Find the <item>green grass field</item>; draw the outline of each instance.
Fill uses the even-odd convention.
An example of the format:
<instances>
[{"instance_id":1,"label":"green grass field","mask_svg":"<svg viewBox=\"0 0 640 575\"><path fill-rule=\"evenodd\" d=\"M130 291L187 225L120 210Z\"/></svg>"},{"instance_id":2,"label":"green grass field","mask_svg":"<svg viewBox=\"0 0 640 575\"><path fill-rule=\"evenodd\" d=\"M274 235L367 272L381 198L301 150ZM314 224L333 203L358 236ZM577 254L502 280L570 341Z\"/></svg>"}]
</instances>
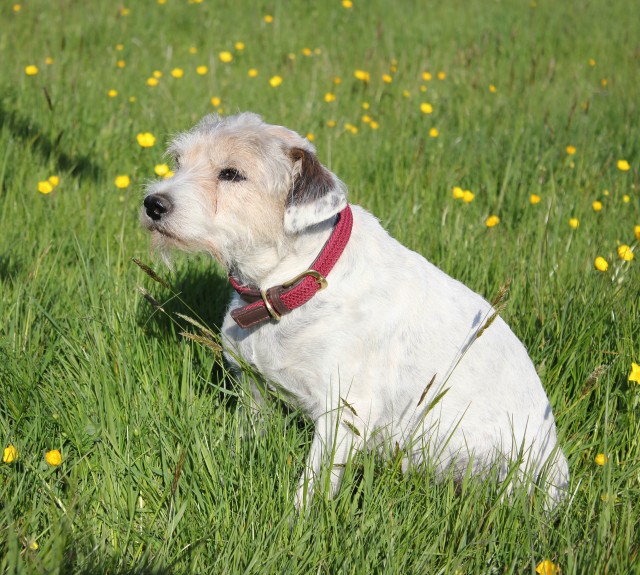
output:
<instances>
[{"instance_id":1,"label":"green grass field","mask_svg":"<svg viewBox=\"0 0 640 575\"><path fill-rule=\"evenodd\" d=\"M640 359L640 278L638 258L625 262L640 242L640 20L630 2L453 0L449 2L266 2L135 0L129 2L16 0L0 6L0 443L0 568L3 573L393 573L476 574L497 573L640 574L640 386L630 374ZM235 380L215 351L179 334L199 331L176 312L219 326L230 291L223 271L204 256L177 255L173 273L152 253L137 220L145 183L151 179L171 136L216 109L224 115L250 109L313 138L320 158L349 185L351 201L372 210L395 237L491 300L507 279L512 283L504 316L529 350L551 400L571 473L570 495L550 516L521 491L507 504L491 480L435 483L432 472L403 476L396 466L363 453L356 459L336 500L315 499L308 516L295 520L292 497L313 432L301 415L270 401L264 431L253 439L241 438L241 400L252 373ZM131 262L132 257L152 266L173 288L162 287ZM136 135L151 132L155 145L141 148ZM454 186L473 193L472 201L453 198ZM165 310L150 305L137 288L146 289ZM604 272L594 266L599 256L609 264ZM495 214L500 223L488 228L486 220Z\"/></svg>"}]
</instances>

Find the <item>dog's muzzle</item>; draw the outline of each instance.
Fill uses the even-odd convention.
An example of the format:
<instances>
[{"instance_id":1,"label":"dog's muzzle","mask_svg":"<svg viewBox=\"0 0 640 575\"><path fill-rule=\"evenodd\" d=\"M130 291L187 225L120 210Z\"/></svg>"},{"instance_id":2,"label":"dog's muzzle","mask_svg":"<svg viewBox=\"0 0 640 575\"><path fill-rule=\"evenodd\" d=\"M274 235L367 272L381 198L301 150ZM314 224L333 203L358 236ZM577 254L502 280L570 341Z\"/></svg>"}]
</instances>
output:
<instances>
[{"instance_id":1,"label":"dog's muzzle","mask_svg":"<svg viewBox=\"0 0 640 575\"><path fill-rule=\"evenodd\" d=\"M160 194L152 194L144 198L144 205L147 216L153 220L158 221L162 219L162 217L171 211L172 205L170 201L167 197Z\"/></svg>"}]
</instances>

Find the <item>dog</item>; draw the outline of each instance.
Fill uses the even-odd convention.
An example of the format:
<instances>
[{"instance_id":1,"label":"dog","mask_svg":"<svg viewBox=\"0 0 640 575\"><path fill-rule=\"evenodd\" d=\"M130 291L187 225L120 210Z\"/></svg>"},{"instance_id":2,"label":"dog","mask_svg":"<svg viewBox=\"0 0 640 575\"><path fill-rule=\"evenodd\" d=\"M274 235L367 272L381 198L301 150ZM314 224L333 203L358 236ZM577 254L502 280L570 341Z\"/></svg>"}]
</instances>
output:
<instances>
[{"instance_id":1,"label":"dog","mask_svg":"<svg viewBox=\"0 0 640 575\"><path fill-rule=\"evenodd\" d=\"M544 494L547 507L552 507L565 496L569 475L566 458L559 447L551 406L525 347L485 299L388 235L375 217L358 205L348 205L346 185L318 160L313 144L285 127L267 124L255 113L243 113L229 117L207 116L192 129L175 137L168 151L175 161L175 176L148 185L141 213L142 225L152 232L155 247L208 252L224 267L235 290L221 329L227 359L237 367L243 360L315 423L315 434L293 503L300 511L324 482L327 496L335 495L352 452L371 447L387 454L401 453L403 470L430 464L440 479L450 474L459 481L468 473L483 475L496 468L500 480L516 477L531 489L537 483ZM263 403L259 391L252 390L256 407Z\"/></svg>"}]
</instances>

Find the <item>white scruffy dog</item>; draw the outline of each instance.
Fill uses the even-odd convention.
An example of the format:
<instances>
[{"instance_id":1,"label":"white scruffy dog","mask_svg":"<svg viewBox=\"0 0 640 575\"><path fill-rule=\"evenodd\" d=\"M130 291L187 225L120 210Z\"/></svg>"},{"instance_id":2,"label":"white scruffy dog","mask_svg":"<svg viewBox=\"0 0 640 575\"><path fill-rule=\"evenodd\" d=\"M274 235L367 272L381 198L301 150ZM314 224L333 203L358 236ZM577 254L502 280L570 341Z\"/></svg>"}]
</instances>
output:
<instances>
[{"instance_id":1,"label":"white scruffy dog","mask_svg":"<svg viewBox=\"0 0 640 575\"><path fill-rule=\"evenodd\" d=\"M236 289L222 328L230 362L241 356L315 423L315 435L294 502L301 509L316 485L323 465L328 465L331 493L338 489L345 464L352 450L373 445L404 454L404 465L430 463L440 473L462 477L468 470L482 474L495 465L502 479L515 464L521 481L541 481L550 506L562 498L568 484L568 464L557 444L555 424L550 404L526 349L486 300L389 236L375 217L357 205L348 207L346 186L316 159L314 146L287 128L266 124L255 114L245 113L230 117L207 116L193 129L176 137L169 151L176 160L175 176L149 185L141 216L143 225L152 232L156 246L208 252L226 268Z\"/></svg>"}]
</instances>

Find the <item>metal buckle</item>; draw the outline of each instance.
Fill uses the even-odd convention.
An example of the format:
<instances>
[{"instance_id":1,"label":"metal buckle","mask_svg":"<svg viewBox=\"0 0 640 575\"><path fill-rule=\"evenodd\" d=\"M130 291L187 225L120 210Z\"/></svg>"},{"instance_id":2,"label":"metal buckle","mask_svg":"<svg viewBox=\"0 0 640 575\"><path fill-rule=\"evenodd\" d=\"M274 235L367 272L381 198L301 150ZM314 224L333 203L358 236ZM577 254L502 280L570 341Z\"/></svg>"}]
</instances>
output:
<instances>
[{"instance_id":1,"label":"metal buckle","mask_svg":"<svg viewBox=\"0 0 640 575\"><path fill-rule=\"evenodd\" d=\"M265 290L261 289L260 291L262 299L268 312L271 317L277 321L281 320L281 315L277 313L269 301L266 294Z\"/></svg>"},{"instance_id":2,"label":"metal buckle","mask_svg":"<svg viewBox=\"0 0 640 575\"><path fill-rule=\"evenodd\" d=\"M319 290L325 289L328 285L328 283L325 277L315 270L310 269L301 273L292 279L282 284L282 287L286 289L294 285L304 278L308 276L313 277L316 281L319 287Z\"/></svg>"}]
</instances>

